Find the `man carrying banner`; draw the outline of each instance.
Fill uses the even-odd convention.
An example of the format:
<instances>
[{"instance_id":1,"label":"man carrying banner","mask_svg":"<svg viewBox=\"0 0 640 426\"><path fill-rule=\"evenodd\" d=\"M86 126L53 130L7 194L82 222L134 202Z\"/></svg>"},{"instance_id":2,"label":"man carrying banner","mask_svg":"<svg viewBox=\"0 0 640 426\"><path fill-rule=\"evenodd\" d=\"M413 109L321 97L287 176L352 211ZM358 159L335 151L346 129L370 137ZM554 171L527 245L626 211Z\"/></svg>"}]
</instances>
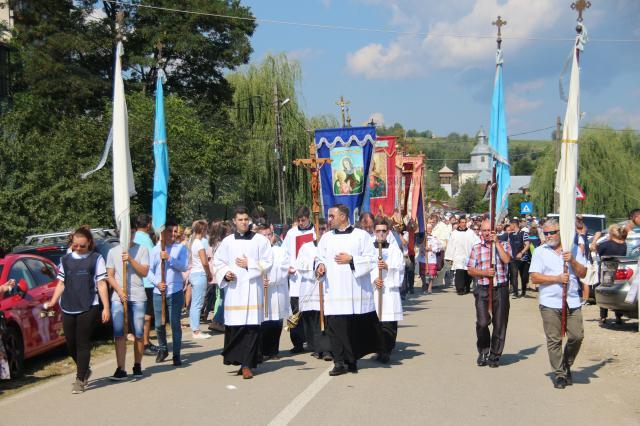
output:
<instances>
[{"instance_id":1,"label":"man carrying banner","mask_svg":"<svg viewBox=\"0 0 640 426\"><path fill-rule=\"evenodd\" d=\"M374 220L374 230L376 238L372 243L378 255L373 265L374 272L371 273L371 279L374 286L374 301L382 329L383 343L381 350L377 355L376 359L385 364L389 362L391 353L396 343L398 324L403 318L402 304L399 291L402 284L400 271L405 267L402 253L397 245L388 241L390 226L386 218L379 216ZM382 305L378 304L381 299Z\"/></svg>"},{"instance_id":2,"label":"man carrying banner","mask_svg":"<svg viewBox=\"0 0 640 426\"><path fill-rule=\"evenodd\" d=\"M570 369L579 351L583 338L583 324L579 289L580 285L579 278L585 278L587 261L576 244L571 252L564 252L560 241L559 224L556 219L549 219L545 223L543 228L546 242L534 251L530 269L531 282L539 286L539 304L545 332L550 363L555 375L554 387L560 389L572 384L572 378ZM562 330L563 286L567 286L566 295L567 312L566 323L567 342L563 351L562 344L563 335ZM565 261L569 264L568 272L563 271Z\"/></svg>"},{"instance_id":3,"label":"man carrying banner","mask_svg":"<svg viewBox=\"0 0 640 426\"><path fill-rule=\"evenodd\" d=\"M306 206L300 206L296 211L297 227L294 227L288 231L282 245L286 251L290 263L289 272L289 293L291 306L291 310L295 312L299 311L300 282L301 280L300 274L298 274L294 265L297 259L300 248L306 243L314 240L314 232L313 225L310 220L310 209ZM291 353L299 353L304 352L304 347L305 337L303 327L296 327L290 330L290 336L293 346Z\"/></svg>"},{"instance_id":4,"label":"man carrying banner","mask_svg":"<svg viewBox=\"0 0 640 426\"><path fill-rule=\"evenodd\" d=\"M180 321L181 312L184 301L183 285L184 285L182 273L188 269L188 252L186 246L173 240L177 234L177 226L172 220L167 220L161 237L164 242L164 251L159 242L154 248L151 254L151 270L155 287L153 297L155 324L158 342L158 350L156 362L162 362L167 358L168 354L166 327L162 320L162 292L166 294L167 317L171 327L173 341L172 346L174 366L181 366L180 358L182 333ZM162 281L162 269L163 259L165 267L165 281Z\"/></svg>"},{"instance_id":5,"label":"man carrying banner","mask_svg":"<svg viewBox=\"0 0 640 426\"><path fill-rule=\"evenodd\" d=\"M237 375L242 375L245 380L253 378L252 368L258 367L260 349L260 325L264 321L263 296L263 274L269 274L273 263L273 252L269 241L265 236L249 231L249 211L244 207L236 207L233 219L236 231L222 240L214 256L214 266L217 280L221 289L226 289L224 301L224 311L225 331L223 355L225 365L240 365Z\"/></svg>"},{"instance_id":6,"label":"man carrying banner","mask_svg":"<svg viewBox=\"0 0 640 426\"><path fill-rule=\"evenodd\" d=\"M356 229L349 223L350 211L346 205L337 204L328 211L329 222L333 230L323 236L318 245L318 262L316 273L318 278L326 278L324 289L324 306L326 317L327 331L331 344L331 350L334 360L334 369L328 374L335 376L350 372L357 373L357 360L366 354L379 352L382 339L380 327L375 310L370 272L377 258L370 236L364 230Z\"/></svg>"},{"instance_id":7,"label":"man carrying banner","mask_svg":"<svg viewBox=\"0 0 640 426\"><path fill-rule=\"evenodd\" d=\"M476 314L476 327L478 356L476 365L483 366L498 367L500 357L504 349L510 304L509 300L508 269L510 258L510 252L509 241L499 241L495 233L491 231L491 222L486 218L481 224L481 242L473 246L467 265L469 276L477 278L477 284L474 290ZM492 298L492 311L489 313L489 285L493 285ZM495 246L496 252L495 265L491 264L491 251ZM489 329L489 324L493 324L493 336Z\"/></svg>"}]
</instances>

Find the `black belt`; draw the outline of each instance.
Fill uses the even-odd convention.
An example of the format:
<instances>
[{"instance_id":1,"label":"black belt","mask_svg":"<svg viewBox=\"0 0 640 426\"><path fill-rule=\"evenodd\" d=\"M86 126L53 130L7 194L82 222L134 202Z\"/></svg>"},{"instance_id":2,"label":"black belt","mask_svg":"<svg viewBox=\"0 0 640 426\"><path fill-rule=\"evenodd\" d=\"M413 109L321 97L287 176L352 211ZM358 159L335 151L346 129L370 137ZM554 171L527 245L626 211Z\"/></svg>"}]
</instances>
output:
<instances>
[{"instance_id":1,"label":"black belt","mask_svg":"<svg viewBox=\"0 0 640 426\"><path fill-rule=\"evenodd\" d=\"M504 282L502 283L500 283L494 284L494 288L498 288L507 287L508 285L508 283ZM484 287L487 288L490 286L487 284L479 284L480 287Z\"/></svg>"}]
</instances>

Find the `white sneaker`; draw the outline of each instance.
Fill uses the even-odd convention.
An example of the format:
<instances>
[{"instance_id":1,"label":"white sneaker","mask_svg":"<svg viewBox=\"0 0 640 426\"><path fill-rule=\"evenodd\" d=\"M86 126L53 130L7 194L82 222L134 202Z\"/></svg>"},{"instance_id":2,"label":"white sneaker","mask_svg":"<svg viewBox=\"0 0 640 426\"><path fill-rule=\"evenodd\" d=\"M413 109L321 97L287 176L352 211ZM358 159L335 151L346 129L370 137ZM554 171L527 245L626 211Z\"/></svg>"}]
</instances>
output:
<instances>
[{"instance_id":1,"label":"white sneaker","mask_svg":"<svg viewBox=\"0 0 640 426\"><path fill-rule=\"evenodd\" d=\"M200 332L198 333L193 333L192 336L193 339L208 339L212 337L210 336L212 335Z\"/></svg>"}]
</instances>

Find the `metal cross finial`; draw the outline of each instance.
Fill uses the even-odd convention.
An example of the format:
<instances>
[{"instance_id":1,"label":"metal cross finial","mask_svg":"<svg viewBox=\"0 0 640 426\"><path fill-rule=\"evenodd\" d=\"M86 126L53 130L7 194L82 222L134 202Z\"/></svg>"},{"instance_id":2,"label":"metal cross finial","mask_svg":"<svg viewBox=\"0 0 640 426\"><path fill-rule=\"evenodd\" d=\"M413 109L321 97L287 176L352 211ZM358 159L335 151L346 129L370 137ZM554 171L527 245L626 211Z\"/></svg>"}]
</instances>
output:
<instances>
[{"instance_id":1,"label":"metal cross finial","mask_svg":"<svg viewBox=\"0 0 640 426\"><path fill-rule=\"evenodd\" d=\"M163 54L164 43L161 42L163 41L158 40L155 45L155 47L157 50L157 60L159 64L163 62L164 61Z\"/></svg>"},{"instance_id":2,"label":"metal cross finial","mask_svg":"<svg viewBox=\"0 0 640 426\"><path fill-rule=\"evenodd\" d=\"M498 37L500 40L501 36L501 27L506 25L508 21L504 21L501 17L502 16L498 16L496 21L493 21L492 24L493 25L497 26L498 30Z\"/></svg>"},{"instance_id":3,"label":"metal cross finial","mask_svg":"<svg viewBox=\"0 0 640 426\"><path fill-rule=\"evenodd\" d=\"M587 0L577 0L571 4L571 9L574 10L578 11L578 16L577 20L578 22L582 22L583 21L583 17L582 15L585 10L591 7L591 2Z\"/></svg>"}]
</instances>

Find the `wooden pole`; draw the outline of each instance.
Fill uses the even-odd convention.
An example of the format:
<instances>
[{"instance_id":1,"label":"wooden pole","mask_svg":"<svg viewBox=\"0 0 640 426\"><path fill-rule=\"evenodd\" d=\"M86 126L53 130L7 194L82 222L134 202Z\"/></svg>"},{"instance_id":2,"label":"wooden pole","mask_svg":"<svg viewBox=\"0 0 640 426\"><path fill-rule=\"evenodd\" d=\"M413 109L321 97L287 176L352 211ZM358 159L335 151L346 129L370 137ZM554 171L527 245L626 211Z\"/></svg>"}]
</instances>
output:
<instances>
[{"instance_id":1,"label":"wooden pole","mask_svg":"<svg viewBox=\"0 0 640 426\"><path fill-rule=\"evenodd\" d=\"M263 282L263 295L264 315L264 320L267 321L269 317L269 312L268 293L268 289L269 285L264 285L264 281L267 277L265 273L262 274Z\"/></svg>"},{"instance_id":2,"label":"wooden pole","mask_svg":"<svg viewBox=\"0 0 640 426\"><path fill-rule=\"evenodd\" d=\"M125 300L123 304L123 317L124 317L123 321L124 325L123 330L124 328L125 339L129 331L128 324L128 299L127 286L128 288L127 281L127 266L128 262L123 260L123 274L122 279L123 291L125 295ZM126 352L126 347L125 350Z\"/></svg>"},{"instance_id":3,"label":"wooden pole","mask_svg":"<svg viewBox=\"0 0 640 426\"><path fill-rule=\"evenodd\" d=\"M161 290L162 301L161 314L161 320L163 327L166 323L166 288L163 290ZM161 256L161 282L166 283L166 262ZM164 238L164 230L160 233L161 251L163 253L166 249L166 244Z\"/></svg>"},{"instance_id":4,"label":"wooden pole","mask_svg":"<svg viewBox=\"0 0 640 426\"><path fill-rule=\"evenodd\" d=\"M496 179L497 175L497 167L494 163L492 174L492 178L490 190L491 192L490 219L491 233L495 232L496 228L496 207L497 185ZM489 277L488 302L488 311L493 317L493 295L494 277ZM490 265L496 270L495 265L498 260L496 255L494 259L495 248L493 239L490 243Z\"/></svg>"},{"instance_id":5,"label":"wooden pole","mask_svg":"<svg viewBox=\"0 0 640 426\"><path fill-rule=\"evenodd\" d=\"M378 315L379 321L382 321L383 305L383 294L384 286L378 288ZM382 251L382 241L378 241L378 260L379 262L383 260ZM382 273L383 269L380 267L378 267L378 279L382 282Z\"/></svg>"},{"instance_id":6,"label":"wooden pole","mask_svg":"<svg viewBox=\"0 0 640 426\"><path fill-rule=\"evenodd\" d=\"M561 337L564 337L566 333L567 313L567 287L569 283L562 283L562 303L561 326ZM564 273L567 274L568 272L568 262L564 262Z\"/></svg>"}]
</instances>

